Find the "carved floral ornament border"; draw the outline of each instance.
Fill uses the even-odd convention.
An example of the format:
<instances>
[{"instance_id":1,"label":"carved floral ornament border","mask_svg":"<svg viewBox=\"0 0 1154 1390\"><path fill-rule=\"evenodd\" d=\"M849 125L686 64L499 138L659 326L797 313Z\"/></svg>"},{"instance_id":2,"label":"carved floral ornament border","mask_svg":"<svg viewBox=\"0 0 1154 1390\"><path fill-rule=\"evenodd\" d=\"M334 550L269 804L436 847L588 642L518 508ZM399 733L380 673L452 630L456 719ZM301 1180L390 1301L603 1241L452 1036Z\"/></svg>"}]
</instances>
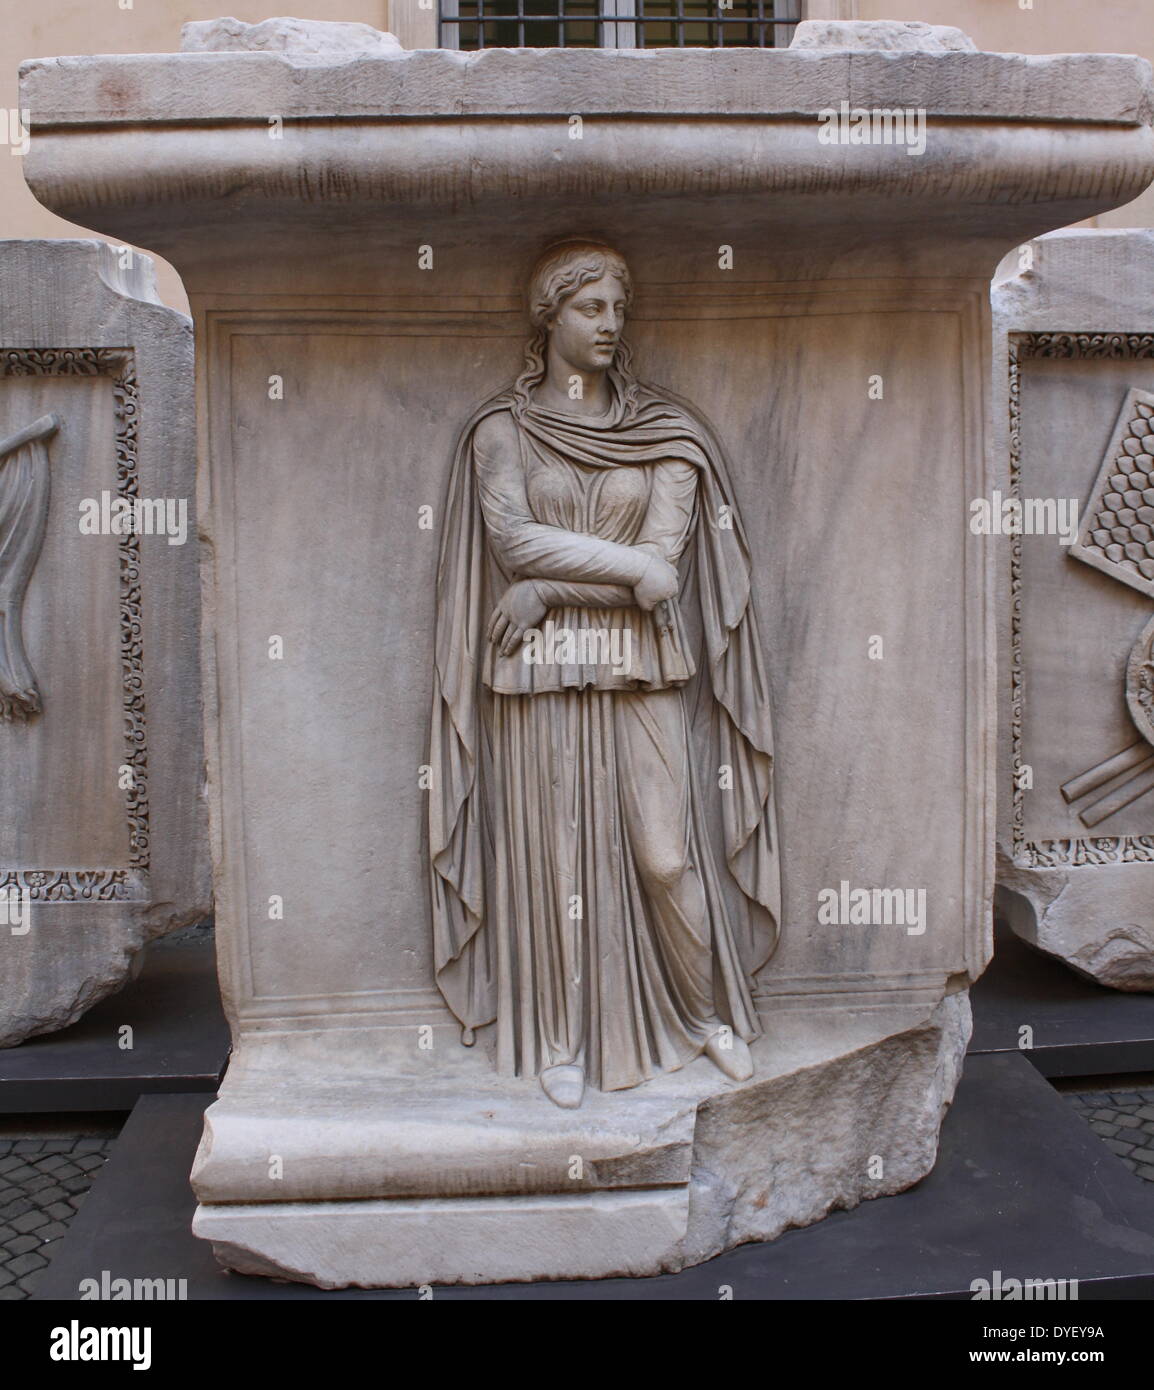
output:
<instances>
[{"instance_id":1,"label":"carved floral ornament border","mask_svg":"<svg viewBox=\"0 0 1154 1390\"><path fill-rule=\"evenodd\" d=\"M140 536L131 531L119 537L119 641L125 745L124 762L133 769L133 786L124 792L129 834L129 868L0 870L0 888L14 886L24 889L34 901L128 901L146 898L146 877L150 862L150 843L142 612ZM114 403L117 496L134 500L139 494L138 448L139 394L134 351L128 348L4 349L0 349L0 379L26 377L111 377Z\"/></svg>"},{"instance_id":2,"label":"carved floral ornament border","mask_svg":"<svg viewBox=\"0 0 1154 1390\"><path fill-rule=\"evenodd\" d=\"M1023 736L1024 682L1022 642L1022 535L1011 535L1011 561L1011 771L1012 783L1011 846L1014 862L1022 867L1043 869L1134 862L1154 862L1154 836L1077 837L1026 841L1024 830L1025 787L1021 783ZM1022 497L1021 402L1021 363L1040 358L1079 360L1130 360L1154 358L1154 334L1090 332L1012 332L1008 334L1010 494L1016 500Z\"/></svg>"}]
</instances>

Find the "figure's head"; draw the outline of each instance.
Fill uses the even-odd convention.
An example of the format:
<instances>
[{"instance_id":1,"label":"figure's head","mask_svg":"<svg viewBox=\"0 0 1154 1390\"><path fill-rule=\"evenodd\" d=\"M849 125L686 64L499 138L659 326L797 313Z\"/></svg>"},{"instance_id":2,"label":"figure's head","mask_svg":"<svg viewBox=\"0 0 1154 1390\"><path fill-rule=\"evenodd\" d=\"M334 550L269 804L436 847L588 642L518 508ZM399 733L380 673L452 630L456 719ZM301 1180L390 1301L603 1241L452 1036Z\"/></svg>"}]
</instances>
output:
<instances>
[{"instance_id":1,"label":"figure's head","mask_svg":"<svg viewBox=\"0 0 1154 1390\"><path fill-rule=\"evenodd\" d=\"M632 298L632 283L623 257L609 246L597 242L573 240L550 247L538 261L529 280L529 316L536 331L543 333L566 361L585 371L607 370L613 363L619 348L626 312Z\"/></svg>"}]
</instances>

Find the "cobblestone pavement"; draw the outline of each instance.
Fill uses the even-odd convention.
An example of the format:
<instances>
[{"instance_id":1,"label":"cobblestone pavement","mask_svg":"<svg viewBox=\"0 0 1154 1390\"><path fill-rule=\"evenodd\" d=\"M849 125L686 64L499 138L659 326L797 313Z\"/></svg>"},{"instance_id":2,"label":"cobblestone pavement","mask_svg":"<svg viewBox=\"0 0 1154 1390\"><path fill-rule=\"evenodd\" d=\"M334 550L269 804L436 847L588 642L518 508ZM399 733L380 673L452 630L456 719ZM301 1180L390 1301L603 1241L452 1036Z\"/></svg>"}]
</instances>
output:
<instances>
[{"instance_id":1,"label":"cobblestone pavement","mask_svg":"<svg viewBox=\"0 0 1154 1390\"><path fill-rule=\"evenodd\" d=\"M1137 1090L1066 1092L1066 1098L1088 1122L1100 1139L1133 1171L1146 1180L1154 1182L1154 1086Z\"/></svg>"},{"instance_id":2,"label":"cobblestone pavement","mask_svg":"<svg viewBox=\"0 0 1154 1390\"><path fill-rule=\"evenodd\" d=\"M101 1166L107 1160L115 1134L21 1137L0 1131L0 1301L28 1298L40 1271L48 1264L53 1243L63 1236Z\"/></svg>"}]
</instances>

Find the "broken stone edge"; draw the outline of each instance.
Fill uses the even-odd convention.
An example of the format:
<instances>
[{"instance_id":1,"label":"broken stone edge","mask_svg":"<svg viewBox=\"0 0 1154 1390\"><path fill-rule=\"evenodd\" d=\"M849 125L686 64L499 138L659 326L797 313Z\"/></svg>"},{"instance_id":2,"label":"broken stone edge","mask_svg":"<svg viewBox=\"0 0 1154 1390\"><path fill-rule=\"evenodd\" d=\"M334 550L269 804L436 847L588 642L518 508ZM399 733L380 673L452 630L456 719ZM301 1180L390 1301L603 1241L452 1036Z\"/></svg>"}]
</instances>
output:
<instances>
[{"instance_id":1,"label":"broken stone edge","mask_svg":"<svg viewBox=\"0 0 1154 1390\"><path fill-rule=\"evenodd\" d=\"M525 1196L200 1205L194 1219L193 1234L210 1241L219 1263L240 1273L334 1287L410 1287L659 1275L697 1265L743 1243L770 1241L788 1229L810 1225L833 1211L904 1191L928 1175L936 1160L940 1125L954 1095L971 1029L968 993L948 994L923 1021L892 1036L813 1066L718 1093L698 1106L689 1185Z\"/></svg>"}]
</instances>

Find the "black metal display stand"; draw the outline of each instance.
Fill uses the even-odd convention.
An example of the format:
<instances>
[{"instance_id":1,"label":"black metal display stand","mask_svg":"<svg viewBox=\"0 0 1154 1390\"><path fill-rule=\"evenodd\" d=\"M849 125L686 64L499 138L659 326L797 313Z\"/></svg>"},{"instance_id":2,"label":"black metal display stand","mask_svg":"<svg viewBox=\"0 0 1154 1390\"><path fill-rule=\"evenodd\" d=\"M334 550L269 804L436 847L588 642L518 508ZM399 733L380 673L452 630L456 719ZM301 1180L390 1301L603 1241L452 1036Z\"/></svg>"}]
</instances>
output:
<instances>
[{"instance_id":1,"label":"black metal display stand","mask_svg":"<svg viewBox=\"0 0 1154 1390\"><path fill-rule=\"evenodd\" d=\"M1154 1186L1131 1173L1044 1078L1154 1070L1154 996L1123 996L1085 982L1000 930L995 963L973 991L976 1030L963 1079L942 1130L939 1159L932 1173L906 1194L872 1200L765 1244L744 1246L697 1268L658 1278L439 1288L437 1298L558 1300L719 1299L727 1286L736 1300L972 1299L976 1279L1077 1279L1079 1301L1154 1297ZM0 1085L8 1109L40 1110L137 1103L113 1153L38 1284L35 1300L78 1300L81 1282L108 1270L115 1279L185 1279L189 1299L264 1300L412 1299L414 1290L320 1290L304 1285L224 1273L190 1227L195 1203L187 1179L225 1044L212 977L175 952L122 995L95 1010L76 1028L39 1043L22 1070L10 1068ZM127 1057L116 1057L114 1025L136 1018L140 1045ZM1022 1025L1032 1028L1032 1050L1019 1048Z\"/></svg>"},{"instance_id":2,"label":"black metal display stand","mask_svg":"<svg viewBox=\"0 0 1154 1390\"><path fill-rule=\"evenodd\" d=\"M150 948L141 974L121 991L98 1004L73 1026L0 1051L0 1115L76 1111L130 1111L142 1094L216 1092L228 1056L229 1036L219 997L212 940L178 945L158 944Z\"/></svg>"},{"instance_id":3,"label":"black metal display stand","mask_svg":"<svg viewBox=\"0 0 1154 1390\"><path fill-rule=\"evenodd\" d=\"M979 1278L1077 1278L1079 1300L1154 1297L1154 1241L1146 1241L1150 1254L1134 1253L1138 1241L1118 1238L1124 1231L1154 1233L1154 1187L1130 1173L1022 1056L973 1056L943 1128L939 1161L931 1174L907 1194L873 1200L766 1244L745 1246L691 1270L657 1278L436 1289L436 1298L629 1300L662 1298L718 1300L725 1285L741 1300L789 1299L972 1298L971 1282ZM415 1291L322 1290L225 1273L216 1264L210 1246L190 1233L195 1202L187 1180L207 1098L202 1096L147 1096L138 1103L110 1159L37 1288L36 1300L77 1299L80 1282L108 1269L115 1278L186 1278L188 1299L413 1299Z\"/></svg>"}]
</instances>

